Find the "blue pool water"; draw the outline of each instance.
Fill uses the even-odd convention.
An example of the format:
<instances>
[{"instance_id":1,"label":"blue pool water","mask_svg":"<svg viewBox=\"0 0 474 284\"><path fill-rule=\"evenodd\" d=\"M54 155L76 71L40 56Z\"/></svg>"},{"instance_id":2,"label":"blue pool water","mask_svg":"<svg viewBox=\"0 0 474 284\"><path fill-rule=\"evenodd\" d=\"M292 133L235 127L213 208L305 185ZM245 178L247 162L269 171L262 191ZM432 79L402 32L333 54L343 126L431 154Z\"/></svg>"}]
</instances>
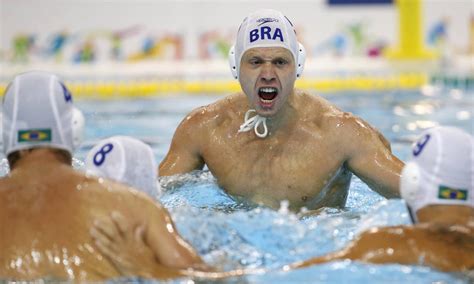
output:
<instances>
[{"instance_id":1,"label":"blue pool water","mask_svg":"<svg viewBox=\"0 0 474 284\"><path fill-rule=\"evenodd\" d=\"M399 199L387 200L372 191L357 178L353 178L347 203L344 209L328 209L316 216L303 217L287 210L283 202L279 211L238 202L221 190L210 173L205 170L176 177L162 179L163 191L157 197L170 212L181 235L195 247L206 262L222 270L229 270L237 268L268 268L269 273L227 280L232 283L309 283L320 282L343 283L378 283L383 282L430 283L434 282L457 283L467 283L471 281L464 275L442 273L425 267L400 265L373 265L356 262L340 261L287 272L279 270L282 265L327 253L343 247L361 232L371 227L409 224L409 218L403 201ZM394 153L403 160L408 156L411 141L425 128L440 124L457 126L473 134L474 96L473 92L445 89L435 90L427 88L420 91L404 91L334 94L324 96L341 108L361 117L380 130L391 142ZM158 161L163 159L168 149L175 128L188 112L198 106L208 104L220 98L216 96L183 96L111 101L89 100L78 100L77 104L85 113L87 126L84 143L77 152L74 165L80 169L86 153L97 140L113 135L130 135L140 138L151 145ZM3 160L1 175L6 173L5 160ZM184 278L174 282L188 282Z\"/></svg>"}]
</instances>

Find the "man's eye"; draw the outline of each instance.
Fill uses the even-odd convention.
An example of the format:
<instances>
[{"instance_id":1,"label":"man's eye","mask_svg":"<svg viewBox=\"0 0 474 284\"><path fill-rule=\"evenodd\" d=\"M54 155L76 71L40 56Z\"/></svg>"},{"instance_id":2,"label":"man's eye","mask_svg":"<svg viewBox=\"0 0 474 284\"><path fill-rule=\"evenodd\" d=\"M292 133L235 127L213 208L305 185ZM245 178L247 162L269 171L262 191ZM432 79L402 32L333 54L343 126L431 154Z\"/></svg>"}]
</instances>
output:
<instances>
[{"instance_id":1,"label":"man's eye","mask_svg":"<svg viewBox=\"0 0 474 284\"><path fill-rule=\"evenodd\" d=\"M249 63L252 65L257 65L261 63L261 60L257 59L253 59L249 60Z\"/></svg>"},{"instance_id":2,"label":"man's eye","mask_svg":"<svg viewBox=\"0 0 474 284\"><path fill-rule=\"evenodd\" d=\"M275 64L279 66L282 66L288 64L288 61L284 59L278 59L274 61L274 65Z\"/></svg>"}]
</instances>

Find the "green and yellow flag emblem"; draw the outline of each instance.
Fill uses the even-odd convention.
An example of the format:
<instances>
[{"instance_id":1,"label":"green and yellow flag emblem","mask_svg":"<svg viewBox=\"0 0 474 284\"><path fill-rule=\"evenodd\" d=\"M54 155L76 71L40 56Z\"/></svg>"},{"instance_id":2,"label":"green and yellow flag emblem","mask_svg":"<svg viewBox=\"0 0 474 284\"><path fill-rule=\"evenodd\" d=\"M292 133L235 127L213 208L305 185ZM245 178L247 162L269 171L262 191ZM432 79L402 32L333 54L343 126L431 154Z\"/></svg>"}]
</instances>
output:
<instances>
[{"instance_id":1,"label":"green and yellow flag emblem","mask_svg":"<svg viewBox=\"0 0 474 284\"><path fill-rule=\"evenodd\" d=\"M52 140L51 129L31 129L29 130L22 130L18 131L18 142L49 142Z\"/></svg>"},{"instance_id":2,"label":"green and yellow flag emblem","mask_svg":"<svg viewBox=\"0 0 474 284\"><path fill-rule=\"evenodd\" d=\"M438 198L441 199L459 200L463 200L466 201L468 193L467 190L451 188L446 186L440 185L439 187Z\"/></svg>"}]
</instances>

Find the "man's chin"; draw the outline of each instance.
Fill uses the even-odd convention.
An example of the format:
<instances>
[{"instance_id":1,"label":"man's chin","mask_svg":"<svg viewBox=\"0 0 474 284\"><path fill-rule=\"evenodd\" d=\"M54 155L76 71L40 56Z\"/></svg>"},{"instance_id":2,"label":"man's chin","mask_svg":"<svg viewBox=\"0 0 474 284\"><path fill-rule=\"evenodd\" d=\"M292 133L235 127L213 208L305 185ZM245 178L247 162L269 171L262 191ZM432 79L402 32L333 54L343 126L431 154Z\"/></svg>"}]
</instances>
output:
<instances>
[{"instance_id":1,"label":"man's chin","mask_svg":"<svg viewBox=\"0 0 474 284\"><path fill-rule=\"evenodd\" d=\"M259 116L264 117L271 117L278 113L279 110L277 100L275 100L270 103L265 104L259 100L255 102L254 103L254 108Z\"/></svg>"},{"instance_id":2,"label":"man's chin","mask_svg":"<svg viewBox=\"0 0 474 284\"><path fill-rule=\"evenodd\" d=\"M277 113L277 109L275 107L269 108L265 108L258 106L256 109L257 114L262 117L266 117L268 118L273 116Z\"/></svg>"}]
</instances>

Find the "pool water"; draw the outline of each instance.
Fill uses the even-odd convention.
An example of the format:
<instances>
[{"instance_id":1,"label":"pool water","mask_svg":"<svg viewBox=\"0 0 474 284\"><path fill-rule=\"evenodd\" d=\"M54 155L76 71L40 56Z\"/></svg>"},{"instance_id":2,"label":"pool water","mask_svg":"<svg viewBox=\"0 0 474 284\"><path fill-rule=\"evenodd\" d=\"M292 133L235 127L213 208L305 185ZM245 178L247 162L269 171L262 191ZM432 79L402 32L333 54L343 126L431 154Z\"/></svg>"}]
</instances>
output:
<instances>
[{"instance_id":1,"label":"pool water","mask_svg":"<svg viewBox=\"0 0 474 284\"><path fill-rule=\"evenodd\" d=\"M402 200L398 199L388 200L373 192L357 177L353 178L345 209L327 209L317 216L304 216L289 212L284 201L278 211L234 200L217 186L214 177L206 169L179 176L162 178L163 191L155 196L169 210L182 236L194 246L206 262L222 270L229 270L237 268L267 268L271 272L224 281L234 283L312 283L317 282L348 283L378 283L383 282L430 283L435 282L458 283L468 283L473 280L464 275L443 273L426 267L401 265L376 265L345 261L339 261L286 272L279 270L283 265L327 253L342 248L361 232L371 227L410 224L408 213ZM405 160L410 150L410 144L423 129L436 125L450 125L459 127L473 134L473 123L474 95L473 90L467 91L428 87L417 91L367 92L331 94L324 96L342 109L358 115L382 132L392 142L392 150L400 159ZM78 100L76 103L86 116L86 126L85 141L76 154L74 165L80 169L86 153L98 140L113 135L129 135L140 138L151 145L158 161L163 159L169 147L174 130L187 113L195 107L211 103L222 97L214 96L191 96L184 94L180 96L125 100ZM1 175L7 172L6 161L2 160ZM189 283L187 278L174 281Z\"/></svg>"}]
</instances>

